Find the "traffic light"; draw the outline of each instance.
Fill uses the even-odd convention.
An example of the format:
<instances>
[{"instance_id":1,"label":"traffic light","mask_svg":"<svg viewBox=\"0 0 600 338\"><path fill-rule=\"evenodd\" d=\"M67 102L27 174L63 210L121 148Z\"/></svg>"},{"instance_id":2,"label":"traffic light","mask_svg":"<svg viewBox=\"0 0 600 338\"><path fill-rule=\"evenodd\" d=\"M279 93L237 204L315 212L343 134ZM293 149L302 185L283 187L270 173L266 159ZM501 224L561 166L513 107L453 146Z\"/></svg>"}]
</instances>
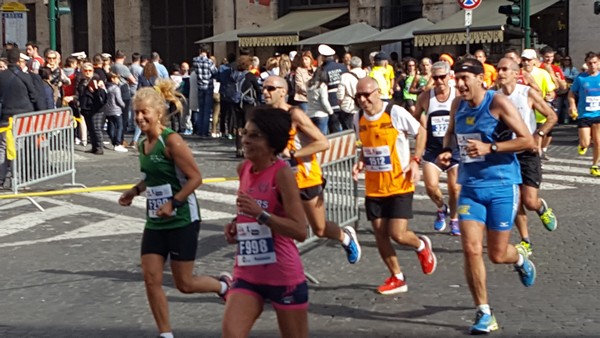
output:
<instances>
[{"instance_id":1,"label":"traffic light","mask_svg":"<svg viewBox=\"0 0 600 338\"><path fill-rule=\"evenodd\" d=\"M594 12L596 15L600 14L600 1L595 1L594 6Z\"/></svg>"},{"instance_id":2,"label":"traffic light","mask_svg":"<svg viewBox=\"0 0 600 338\"><path fill-rule=\"evenodd\" d=\"M521 18L522 6L521 0L508 0L514 3L510 5L499 6L498 11L500 14L504 14L507 16L506 23L507 25L517 27L521 27L522 22Z\"/></svg>"},{"instance_id":3,"label":"traffic light","mask_svg":"<svg viewBox=\"0 0 600 338\"><path fill-rule=\"evenodd\" d=\"M71 13L71 9L67 1L57 1L56 4L56 15L59 17L63 15L66 15Z\"/></svg>"}]
</instances>

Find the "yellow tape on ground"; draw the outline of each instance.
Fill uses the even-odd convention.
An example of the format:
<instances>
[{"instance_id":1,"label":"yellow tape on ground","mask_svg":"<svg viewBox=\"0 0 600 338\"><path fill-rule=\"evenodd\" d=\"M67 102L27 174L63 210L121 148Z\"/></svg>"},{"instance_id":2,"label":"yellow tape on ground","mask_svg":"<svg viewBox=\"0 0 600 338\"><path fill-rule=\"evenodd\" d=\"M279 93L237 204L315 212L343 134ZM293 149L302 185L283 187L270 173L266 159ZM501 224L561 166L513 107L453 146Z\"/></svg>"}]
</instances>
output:
<instances>
[{"instance_id":1,"label":"yellow tape on ground","mask_svg":"<svg viewBox=\"0 0 600 338\"><path fill-rule=\"evenodd\" d=\"M84 188L78 188L58 190L38 192L33 192L14 194L5 194L7 195L0 194L0 199L10 199L32 197L62 195L75 194L99 191L114 191L127 190L132 188L134 184L126 184L122 185L117 185L103 186ZM211 178L203 179L203 183L217 183L221 182L238 180L238 177L224 177L220 178Z\"/></svg>"}]
</instances>

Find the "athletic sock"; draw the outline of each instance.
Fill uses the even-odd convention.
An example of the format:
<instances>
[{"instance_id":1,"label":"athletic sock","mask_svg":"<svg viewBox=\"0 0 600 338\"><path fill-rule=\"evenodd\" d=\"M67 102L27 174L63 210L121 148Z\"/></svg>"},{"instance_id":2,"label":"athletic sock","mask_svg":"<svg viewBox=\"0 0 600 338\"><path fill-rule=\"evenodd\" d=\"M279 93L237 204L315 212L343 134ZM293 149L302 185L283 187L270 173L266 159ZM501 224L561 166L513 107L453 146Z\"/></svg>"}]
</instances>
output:
<instances>
[{"instance_id":1,"label":"athletic sock","mask_svg":"<svg viewBox=\"0 0 600 338\"><path fill-rule=\"evenodd\" d=\"M404 282L404 277L403 273L397 273L399 274L395 274L395 277L400 280L403 280Z\"/></svg>"},{"instance_id":2,"label":"athletic sock","mask_svg":"<svg viewBox=\"0 0 600 338\"><path fill-rule=\"evenodd\" d=\"M541 203L541 206L539 210L537 210L537 214L540 215L542 215L545 211L546 213L546 208L544 204L545 203Z\"/></svg>"},{"instance_id":3,"label":"athletic sock","mask_svg":"<svg viewBox=\"0 0 600 338\"><path fill-rule=\"evenodd\" d=\"M225 282L221 281L220 280L221 289L219 293L220 295L224 295L227 291L228 290L228 286Z\"/></svg>"},{"instance_id":4,"label":"athletic sock","mask_svg":"<svg viewBox=\"0 0 600 338\"><path fill-rule=\"evenodd\" d=\"M524 259L523 255L519 254L519 256L518 260L515 265L518 267L519 267L523 266L524 262Z\"/></svg>"},{"instance_id":5,"label":"athletic sock","mask_svg":"<svg viewBox=\"0 0 600 338\"><path fill-rule=\"evenodd\" d=\"M426 245L425 247L425 242L421 240L420 239L420 243L421 243L419 247L415 250L418 252L420 252L425 249Z\"/></svg>"},{"instance_id":6,"label":"athletic sock","mask_svg":"<svg viewBox=\"0 0 600 338\"><path fill-rule=\"evenodd\" d=\"M164 333L160 333L159 337L166 338L174 338L174 336L172 332L162 332Z\"/></svg>"},{"instance_id":7,"label":"athletic sock","mask_svg":"<svg viewBox=\"0 0 600 338\"><path fill-rule=\"evenodd\" d=\"M486 314L491 315L491 310L489 304L482 304L477 307L477 309Z\"/></svg>"},{"instance_id":8,"label":"athletic sock","mask_svg":"<svg viewBox=\"0 0 600 338\"><path fill-rule=\"evenodd\" d=\"M348 246L350 243L351 238L350 237L347 233L343 232L345 233L343 233L344 237L342 241L342 245L344 246Z\"/></svg>"}]
</instances>

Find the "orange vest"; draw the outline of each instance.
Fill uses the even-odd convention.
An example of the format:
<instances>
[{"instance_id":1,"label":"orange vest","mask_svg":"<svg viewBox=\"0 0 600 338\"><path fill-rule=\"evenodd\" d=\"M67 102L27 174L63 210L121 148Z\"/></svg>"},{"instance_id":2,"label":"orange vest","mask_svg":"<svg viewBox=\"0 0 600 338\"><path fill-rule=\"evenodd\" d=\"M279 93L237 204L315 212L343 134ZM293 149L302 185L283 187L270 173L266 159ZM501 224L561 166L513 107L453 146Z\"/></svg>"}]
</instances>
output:
<instances>
[{"instance_id":1,"label":"orange vest","mask_svg":"<svg viewBox=\"0 0 600 338\"><path fill-rule=\"evenodd\" d=\"M362 153L364 162L365 176L366 196L371 197L385 197L413 192L415 188L413 184L410 180L405 179L403 169L404 166L400 159L400 152L410 151L410 149L399 149L398 137L406 137L393 126L391 115L390 113L392 104L390 103L388 107L378 120L372 121L367 120L365 116L361 116L359 120L359 136L362 143Z\"/></svg>"},{"instance_id":2,"label":"orange vest","mask_svg":"<svg viewBox=\"0 0 600 338\"><path fill-rule=\"evenodd\" d=\"M288 161L288 163L295 162L290 166L296 175L296 179L299 189L302 189L322 185L323 181L321 168L317 160L316 154L311 154L313 155L302 157L296 157L294 161ZM303 134L298 133L296 129L292 128L289 133L290 136L287 147L291 151L297 151L302 148L302 145L311 141Z\"/></svg>"}]
</instances>

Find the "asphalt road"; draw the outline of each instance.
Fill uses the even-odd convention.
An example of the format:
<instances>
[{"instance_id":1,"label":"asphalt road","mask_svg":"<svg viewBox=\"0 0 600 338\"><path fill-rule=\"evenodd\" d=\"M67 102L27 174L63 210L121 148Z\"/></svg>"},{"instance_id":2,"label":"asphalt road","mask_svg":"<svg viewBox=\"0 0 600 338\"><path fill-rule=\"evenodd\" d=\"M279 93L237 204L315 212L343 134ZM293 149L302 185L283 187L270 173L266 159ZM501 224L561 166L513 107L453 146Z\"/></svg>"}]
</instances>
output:
<instances>
[{"instance_id":1,"label":"asphalt road","mask_svg":"<svg viewBox=\"0 0 600 338\"><path fill-rule=\"evenodd\" d=\"M143 227L144 200L127 209L117 205L118 192L96 192L35 199L47 209L43 213L25 200L0 200L0 337L153 337L156 331L146 300L139 262L140 235ZM545 179L542 194L559 217L559 227L554 233L547 232L535 214L530 214L530 229L538 275L536 284L531 288L523 288L513 267L487 264L490 302L501 328L494 336L551 337L600 336L600 274L598 270L600 234L596 209L598 204L597 191L600 179L589 176L590 156L578 156L576 152L576 129L569 125L555 130L555 141L549 153L552 161L544 162ZM357 265L348 265L341 247L323 240L302 255L305 269L320 280L320 284L310 284L309 324L311 337L387 337L464 336L474 317L475 311L464 277L460 239L433 231L434 207L419 186L415 201L415 217L409 224L416 231L431 237L438 260L438 270L431 276L422 275L415 252L399 246L397 252L407 280L409 292L394 296L382 296L373 292L388 274L376 250L374 238L363 215L358 230L364 257ZM232 268L235 247L225 244L221 227L234 215L235 181L204 185L198 195L204 220L198 244L196 273L215 274ZM176 290L166 268L165 287L169 300L172 324L177 337L219 337L224 304L214 295L183 295ZM131 183L140 178L136 153L121 154L106 150L104 156L85 154L81 147L77 151L77 181L90 186ZM188 138L204 177L235 177L235 160L232 140L203 140ZM252 337L278 337L276 317L270 305L266 305L264 312L252 331ZM34 190L59 189L67 180L58 180L35 186Z\"/></svg>"}]
</instances>

